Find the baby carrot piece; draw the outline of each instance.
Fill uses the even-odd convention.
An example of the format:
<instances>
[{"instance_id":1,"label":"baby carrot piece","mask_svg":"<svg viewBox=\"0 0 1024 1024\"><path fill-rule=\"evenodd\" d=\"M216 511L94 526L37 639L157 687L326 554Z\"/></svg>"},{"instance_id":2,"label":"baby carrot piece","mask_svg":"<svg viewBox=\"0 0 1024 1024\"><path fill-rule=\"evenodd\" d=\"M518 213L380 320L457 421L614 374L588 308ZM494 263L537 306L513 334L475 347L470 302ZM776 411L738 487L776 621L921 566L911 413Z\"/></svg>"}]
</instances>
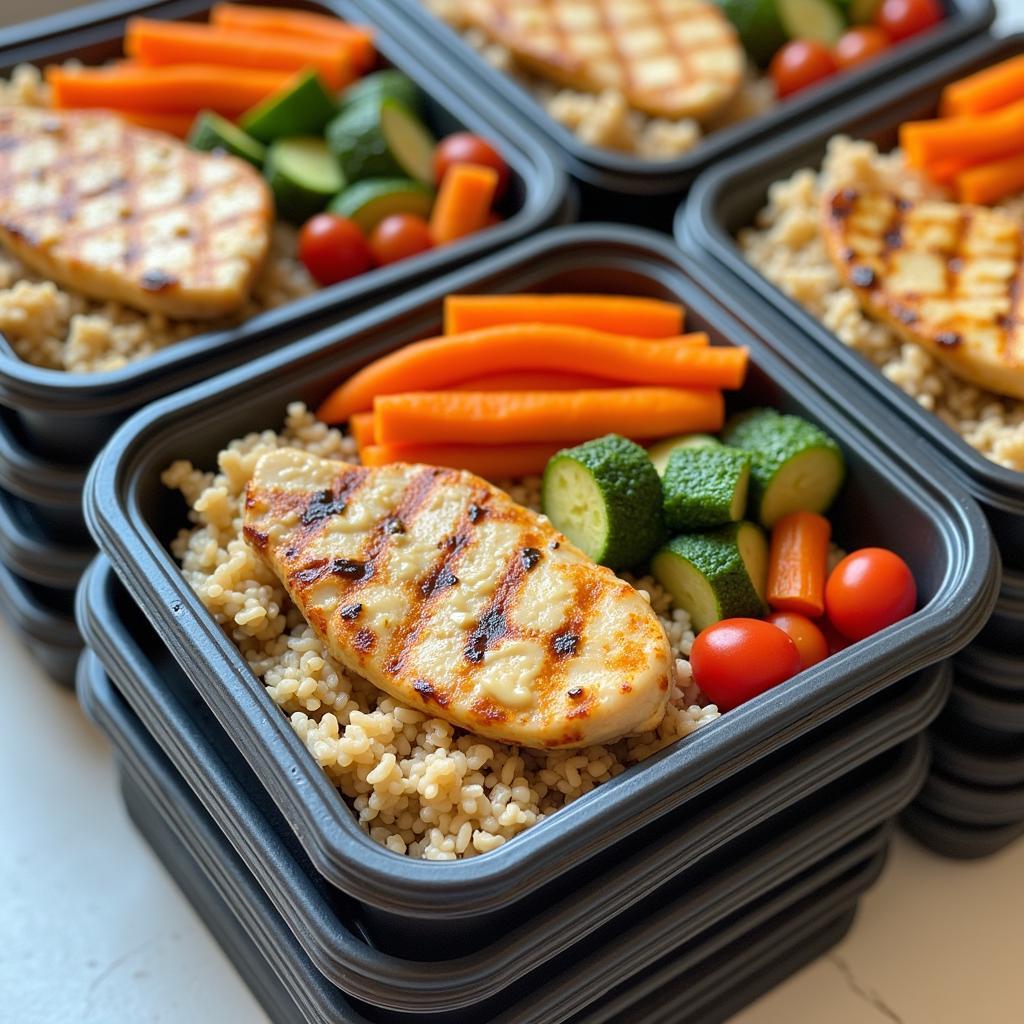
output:
<instances>
[{"instance_id":1,"label":"baby carrot piece","mask_svg":"<svg viewBox=\"0 0 1024 1024\"><path fill-rule=\"evenodd\" d=\"M687 432L716 432L724 421L724 402L720 391L661 387L639 387L567 392L419 392L379 396L374 402L375 434L380 444L464 443L468 437L479 445L553 441L566 442L613 432L630 437L668 435Z\"/></svg>"},{"instance_id":2,"label":"baby carrot piece","mask_svg":"<svg viewBox=\"0 0 1024 1024\"><path fill-rule=\"evenodd\" d=\"M348 24L335 17L300 10L263 6L253 6L231 3L217 3L211 10L209 22L214 26L235 30L266 32L282 35L330 40L346 49L357 72L364 73L372 68L376 59L373 30L365 26Z\"/></svg>"},{"instance_id":3,"label":"baby carrot piece","mask_svg":"<svg viewBox=\"0 0 1024 1024\"><path fill-rule=\"evenodd\" d=\"M372 412L355 413L349 420L349 431L361 452L365 447L375 445L374 420Z\"/></svg>"},{"instance_id":4,"label":"baby carrot piece","mask_svg":"<svg viewBox=\"0 0 1024 1024\"><path fill-rule=\"evenodd\" d=\"M1020 151L1024 134L1024 101L1020 101L988 114L958 117L931 121L906 122L900 126L900 144L909 165L918 168L926 168L931 162L951 158L970 158L979 161L1004 157Z\"/></svg>"},{"instance_id":5,"label":"baby carrot piece","mask_svg":"<svg viewBox=\"0 0 1024 1024\"><path fill-rule=\"evenodd\" d=\"M942 91L941 112L944 117L983 114L1000 108L1024 98L1024 56L1019 56L1004 61L952 83Z\"/></svg>"},{"instance_id":6,"label":"baby carrot piece","mask_svg":"<svg viewBox=\"0 0 1024 1024\"><path fill-rule=\"evenodd\" d=\"M486 227L499 179L497 171L490 167L472 164L453 164L446 172L440 184L429 221L430 234L435 243L439 245L450 243Z\"/></svg>"},{"instance_id":7,"label":"baby carrot piece","mask_svg":"<svg viewBox=\"0 0 1024 1024\"><path fill-rule=\"evenodd\" d=\"M541 473L552 456L565 445L560 442L537 442L523 444L501 445L422 444L404 445L372 445L361 450L360 457L364 465L374 467L397 462L430 464L467 471L493 481Z\"/></svg>"},{"instance_id":8,"label":"baby carrot piece","mask_svg":"<svg viewBox=\"0 0 1024 1024\"><path fill-rule=\"evenodd\" d=\"M67 68L52 65L46 69L46 78L52 89L53 104L57 109L102 108L151 114L166 113L195 113L202 109L210 109L231 119L284 87L292 77L290 73L204 64L196 65L189 64L163 67L119 66L108 68Z\"/></svg>"},{"instance_id":9,"label":"baby carrot piece","mask_svg":"<svg viewBox=\"0 0 1024 1024\"><path fill-rule=\"evenodd\" d=\"M735 389L742 385L746 370L747 351L739 348L707 347L705 335L685 335L672 339L655 340L630 337L564 325L517 324L433 338L407 345L363 368L332 393L317 412L326 423L345 422L351 414L371 408L375 396L416 390L448 389L473 376L533 369L577 374L583 366L588 374L623 384Z\"/></svg>"},{"instance_id":10,"label":"baby carrot piece","mask_svg":"<svg viewBox=\"0 0 1024 1024\"><path fill-rule=\"evenodd\" d=\"M958 197L962 203L985 204L993 202L1024 189L1024 152L1001 160L979 165L964 171L955 178Z\"/></svg>"},{"instance_id":11,"label":"baby carrot piece","mask_svg":"<svg viewBox=\"0 0 1024 1024\"><path fill-rule=\"evenodd\" d=\"M565 372L523 370L477 376L452 385L449 390L464 391L560 391L621 386L624 382L607 380L595 376Z\"/></svg>"},{"instance_id":12,"label":"baby carrot piece","mask_svg":"<svg viewBox=\"0 0 1024 1024\"><path fill-rule=\"evenodd\" d=\"M828 551L831 529L828 519L818 514L805 511L798 511L780 518L772 529L767 586L767 601L772 609L799 613L814 618L823 614Z\"/></svg>"},{"instance_id":13,"label":"baby carrot piece","mask_svg":"<svg viewBox=\"0 0 1024 1024\"><path fill-rule=\"evenodd\" d=\"M444 305L444 334L450 334L510 323L538 322L579 326L637 337L661 338L681 334L684 322L684 310L679 304L643 297L590 294L499 294L495 295L448 295Z\"/></svg>"},{"instance_id":14,"label":"baby carrot piece","mask_svg":"<svg viewBox=\"0 0 1024 1024\"><path fill-rule=\"evenodd\" d=\"M319 73L329 87L339 90L356 78L347 50L332 40L290 36L267 32L243 31L196 23L134 18L128 22L124 44L126 54L146 65L206 64L229 65L233 67L295 72L311 67Z\"/></svg>"}]
</instances>

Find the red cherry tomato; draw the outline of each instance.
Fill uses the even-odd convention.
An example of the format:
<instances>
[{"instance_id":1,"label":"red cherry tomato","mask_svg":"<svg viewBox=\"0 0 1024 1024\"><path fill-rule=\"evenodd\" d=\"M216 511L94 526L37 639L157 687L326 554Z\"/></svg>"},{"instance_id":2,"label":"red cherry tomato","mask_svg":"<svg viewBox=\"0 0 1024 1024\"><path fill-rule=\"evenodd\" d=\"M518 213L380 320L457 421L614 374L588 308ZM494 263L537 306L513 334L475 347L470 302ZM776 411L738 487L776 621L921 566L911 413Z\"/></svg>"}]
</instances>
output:
<instances>
[{"instance_id":1,"label":"red cherry tomato","mask_svg":"<svg viewBox=\"0 0 1024 1024\"><path fill-rule=\"evenodd\" d=\"M890 40L884 29L874 26L860 26L846 31L837 42L834 51L834 57L839 68L846 69L860 64L877 56L889 48Z\"/></svg>"},{"instance_id":2,"label":"red cherry tomato","mask_svg":"<svg viewBox=\"0 0 1024 1024\"><path fill-rule=\"evenodd\" d=\"M800 656L802 669L808 668L826 659L830 653L830 647L822 630L809 618L801 614L790 612L777 612L770 615L767 620L788 635L795 643Z\"/></svg>"},{"instance_id":3,"label":"red cherry tomato","mask_svg":"<svg viewBox=\"0 0 1024 1024\"><path fill-rule=\"evenodd\" d=\"M388 216L378 223L369 236L369 247L377 263L382 266L402 260L430 249L433 244L427 222L421 217L412 214L401 213Z\"/></svg>"},{"instance_id":4,"label":"red cherry tomato","mask_svg":"<svg viewBox=\"0 0 1024 1024\"><path fill-rule=\"evenodd\" d=\"M880 548L866 548L851 553L838 564L827 580L825 593L826 611L829 619L839 632L849 640L862 639L908 616L915 610L917 598L916 586L912 573L903 559L889 550Z\"/></svg>"},{"instance_id":5,"label":"red cherry tomato","mask_svg":"<svg viewBox=\"0 0 1024 1024\"><path fill-rule=\"evenodd\" d=\"M299 235L299 258L316 281L324 286L343 281L363 273L373 267L373 258L367 242L358 226L349 219L330 213L320 213L306 222Z\"/></svg>"},{"instance_id":6,"label":"red cherry tomato","mask_svg":"<svg viewBox=\"0 0 1024 1024\"><path fill-rule=\"evenodd\" d=\"M790 95L816 82L823 80L836 72L837 65L832 53L824 44L809 40L794 40L787 43L776 52L769 67L769 73L774 83L777 94L780 98Z\"/></svg>"},{"instance_id":7,"label":"red cherry tomato","mask_svg":"<svg viewBox=\"0 0 1024 1024\"><path fill-rule=\"evenodd\" d=\"M500 154L486 141L478 136L465 132L449 135L437 145L434 154L435 182L439 184L450 166L454 164L469 163L491 167L498 172L498 182L495 194L495 200L501 199L507 188L510 174L508 166Z\"/></svg>"},{"instance_id":8,"label":"red cherry tomato","mask_svg":"<svg viewBox=\"0 0 1024 1024\"><path fill-rule=\"evenodd\" d=\"M875 15L874 24L885 31L892 42L900 42L933 26L943 20L943 10L938 0L883 0Z\"/></svg>"},{"instance_id":9,"label":"red cherry tomato","mask_svg":"<svg viewBox=\"0 0 1024 1024\"><path fill-rule=\"evenodd\" d=\"M826 619L821 619L821 628L828 645L830 655L834 655L845 649L851 645L851 641L841 635L835 627Z\"/></svg>"},{"instance_id":10,"label":"red cherry tomato","mask_svg":"<svg viewBox=\"0 0 1024 1024\"><path fill-rule=\"evenodd\" d=\"M723 711L728 711L784 681L801 670L801 658L795 642L778 627L758 619L735 618L723 620L703 630L693 642L690 659L694 680L707 697Z\"/></svg>"}]
</instances>

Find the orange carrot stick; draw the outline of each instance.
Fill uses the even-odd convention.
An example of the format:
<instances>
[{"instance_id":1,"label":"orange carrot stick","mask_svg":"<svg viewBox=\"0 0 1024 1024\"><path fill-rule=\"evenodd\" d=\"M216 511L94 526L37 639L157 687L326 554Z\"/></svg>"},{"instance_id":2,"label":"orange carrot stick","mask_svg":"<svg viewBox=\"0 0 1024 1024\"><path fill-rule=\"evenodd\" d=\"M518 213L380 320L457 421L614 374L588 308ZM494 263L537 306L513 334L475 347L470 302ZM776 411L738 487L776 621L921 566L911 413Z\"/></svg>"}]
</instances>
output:
<instances>
[{"instance_id":1,"label":"orange carrot stick","mask_svg":"<svg viewBox=\"0 0 1024 1024\"><path fill-rule=\"evenodd\" d=\"M983 114L1000 108L1024 98L1024 56L1019 56L1002 62L952 83L942 91L941 112L944 117Z\"/></svg>"},{"instance_id":2,"label":"orange carrot stick","mask_svg":"<svg viewBox=\"0 0 1024 1024\"><path fill-rule=\"evenodd\" d=\"M740 348L701 347L706 340L704 335L686 335L673 339L655 340L623 336L563 325L519 324L438 337L410 344L366 366L333 392L318 410L318 416L327 423L345 422L352 413L369 409L376 395L449 388L473 376L524 370L538 370L576 373L584 366L588 374L626 384L738 389L744 379L748 352Z\"/></svg>"},{"instance_id":3,"label":"orange carrot stick","mask_svg":"<svg viewBox=\"0 0 1024 1024\"><path fill-rule=\"evenodd\" d=\"M181 138L187 137L194 121L194 115L190 113L165 113L134 111L119 111L119 117L137 126L163 132Z\"/></svg>"},{"instance_id":4,"label":"orange carrot stick","mask_svg":"<svg viewBox=\"0 0 1024 1024\"><path fill-rule=\"evenodd\" d=\"M450 386L449 390L464 391L528 391L532 390L557 391L600 388L620 386L625 382L604 379L586 374L564 373L553 371L522 370L482 375L464 380Z\"/></svg>"},{"instance_id":5,"label":"orange carrot stick","mask_svg":"<svg viewBox=\"0 0 1024 1024\"><path fill-rule=\"evenodd\" d=\"M767 600L772 609L795 612L814 618L823 614L828 551L831 529L828 519L813 512L799 511L782 517L772 529L767 588Z\"/></svg>"},{"instance_id":6,"label":"orange carrot stick","mask_svg":"<svg viewBox=\"0 0 1024 1024\"><path fill-rule=\"evenodd\" d=\"M469 471L492 481L541 473L552 456L565 445L560 442L537 442L506 445L421 444L417 445L372 445L362 449L360 455L364 465L375 467L395 462L422 463Z\"/></svg>"},{"instance_id":7,"label":"orange carrot stick","mask_svg":"<svg viewBox=\"0 0 1024 1024\"><path fill-rule=\"evenodd\" d=\"M586 294L499 294L495 295L448 295L444 305L444 334L452 334L503 324L533 322L567 324L638 337L661 338L680 334L683 330L684 312L679 304L644 297Z\"/></svg>"},{"instance_id":8,"label":"orange carrot stick","mask_svg":"<svg viewBox=\"0 0 1024 1024\"><path fill-rule=\"evenodd\" d=\"M307 11L261 6L253 6L230 3L218 3L211 9L210 24L227 29L264 32L333 41L349 52L353 67L360 74L372 69L376 59L373 30L365 26L348 24L335 17Z\"/></svg>"},{"instance_id":9,"label":"orange carrot stick","mask_svg":"<svg viewBox=\"0 0 1024 1024\"><path fill-rule=\"evenodd\" d=\"M441 245L449 243L476 232L486 227L498 183L498 173L493 168L471 164L454 164L446 172L441 182L431 213L429 224L430 234L435 244Z\"/></svg>"},{"instance_id":10,"label":"orange carrot stick","mask_svg":"<svg viewBox=\"0 0 1024 1024\"><path fill-rule=\"evenodd\" d=\"M164 67L117 66L109 68L68 68L53 66L46 68L46 78L52 89L53 105L59 109L98 108L147 113L193 113L203 109L211 109L224 116L234 117L282 88L293 76L288 72L256 70L215 65L180 65Z\"/></svg>"},{"instance_id":11,"label":"orange carrot stick","mask_svg":"<svg viewBox=\"0 0 1024 1024\"><path fill-rule=\"evenodd\" d=\"M1017 155L968 169L959 174L955 180L959 200L964 203L983 204L994 202L1007 196L1024 190L1024 152Z\"/></svg>"},{"instance_id":12,"label":"orange carrot stick","mask_svg":"<svg viewBox=\"0 0 1024 1024\"><path fill-rule=\"evenodd\" d=\"M930 162L949 158L996 159L1021 151L1024 132L1024 100L987 114L929 121L906 122L900 126L900 143L909 166L925 168Z\"/></svg>"},{"instance_id":13,"label":"orange carrot stick","mask_svg":"<svg viewBox=\"0 0 1024 1024\"><path fill-rule=\"evenodd\" d=\"M380 444L465 443L468 438L479 445L553 441L564 442L616 432L628 436L662 436L688 431L715 432L721 428L724 418L724 402L720 391L662 387L639 387L568 392L425 392L383 395L374 400L375 434Z\"/></svg>"},{"instance_id":14,"label":"orange carrot stick","mask_svg":"<svg viewBox=\"0 0 1024 1024\"><path fill-rule=\"evenodd\" d=\"M355 413L349 420L349 431L360 450L367 446L375 445L374 417L372 412Z\"/></svg>"},{"instance_id":15,"label":"orange carrot stick","mask_svg":"<svg viewBox=\"0 0 1024 1024\"><path fill-rule=\"evenodd\" d=\"M978 162L968 157L962 158L947 158L928 163L924 169L927 176L931 181L937 184L951 184L959 174L973 166L977 166Z\"/></svg>"},{"instance_id":16,"label":"orange carrot stick","mask_svg":"<svg viewBox=\"0 0 1024 1024\"><path fill-rule=\"evenodd\" d=\"M294 72L313 67L330 88L339 89L350 83L356 76L346 50L335 42L263 32L246 32L203 24L135 18L128 22L124 44L126 54L146 65L211 64L267 70Z\"/></svg>"}]
</instances>

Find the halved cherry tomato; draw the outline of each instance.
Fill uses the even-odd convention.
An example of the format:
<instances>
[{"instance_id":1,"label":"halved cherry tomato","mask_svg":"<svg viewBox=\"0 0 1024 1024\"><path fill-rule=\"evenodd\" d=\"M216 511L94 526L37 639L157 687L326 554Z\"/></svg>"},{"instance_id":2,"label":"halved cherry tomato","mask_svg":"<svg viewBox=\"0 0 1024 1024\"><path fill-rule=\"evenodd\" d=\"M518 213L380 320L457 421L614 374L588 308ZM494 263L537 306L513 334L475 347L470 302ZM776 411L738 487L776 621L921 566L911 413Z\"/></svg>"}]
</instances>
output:
<instances>
[{"instance_id":1,"label":"halved cherry tomato","mask_svg":"<svg viewBox=\"0 0 1024 1024\"><path fill-rule=\"evenodd\" d=\"M692 646L690 659L694 680L706 696L723 711L730 710L786 680L801 670L801 656L794 641L778 627L762 620L743 618L724 619L703 630L696 638Z\"/></svg>"},{"instance_id":2,"label":"halved cherry tomato","mask_svg":"<svg viewBox=\"0 0 1024 1024\"><path fill-rule=\"evenodd\" d=\"M795 612L776 612L768 616L767 621L785 632L794 642L800 655L802 668L806 669L826 659L830 653L830 646L823 632L810 618Z\"/></svg>"},{"instance_id":3,"label":"halved cherry tomato","mask_svg":"<svg viewBox=\"0 0 1024 1024\"><path fill-rule=\"evenodd\" d=\"M787 43L776 52L769 67L769 73L774 83L777 95L781 98L792 94L835 73L837 69L836 60L828 47L821 43L810 40L794 40Z\"/></svg>"},{"instance_id":4,"label":"halved cherry tomato","mask_svg":"<svg viewBox=\"0 0 1024 1024\"><path fill-rule=\"evenodd\" d=\"M923 31L940 22L943 18L943 10L938 0L883 0L874 17L874 24L885 31L892 42L899 42Z\"/></svg>"},{"instance_id":5,"label":"halved cherry tomato","mask_svg":"<svg viewBox=\"0 0 1024 1024\"><path fill-rule=\"evenodd\" d=\"M402 260L430 249L433 245L428 224L422 217L406 213L397 213L389 216L380 221L371 233L369 239L369 246L377 263L382 266Z\"/></svg>"},{"instance_id":6,"label":"halved cherry tomato","mask_svg":"<svg viewBox=\"0 0 1024 1024\"><path fill-rule=\"evenodd\" d=\"M860 64L877 56L889 48L890 40L885 30L876 26L858 26L847 31L840 37L834 48L834 55L837 65L843 70Z\"/></svg>"},{"instance_id":7,"label":"halved cherry tomato","mask_svg":"<svg viewBox=\"0 0 1024 1024\"><path fill-rule=\"evenodd\" d=\"M503 158L486 140L467 132L461 132L447 136L437 146L434 153L434 162L435 182L439 185L448 169L452 164L467 163L488 166L498 172L498 182L495 193L495 200L501 199L507 188L510 174L508 166Z\"/></svg>"},{"instance_id":8,"label":"halved cherry tomato","mask_svg":"<svg viewBox=\"0 0 1024 1024\"><path fill-rule=\"evenodd\" d=\"M368 244L359 227L352 220L330 213L320 213L305 223L300 231L298 249L299 258L316 281L325 286L349 279L370 269L373 265L373 258Z\"/></svg>"},{"instance_id":9,"label":"halved cherry tomato","mask_svg":"<svg viewBox=\"0 0 1024 1024\"><path fill-rule=\"evenodd\" d=\"M828 618L841 634L851 640L860 640L908 616L915 610L917 599L916 585L912 573L905 561L893 552L883 548L865 548L847 555L834 569L826 584L825 599Z\"/></svg>"}]
</instances>

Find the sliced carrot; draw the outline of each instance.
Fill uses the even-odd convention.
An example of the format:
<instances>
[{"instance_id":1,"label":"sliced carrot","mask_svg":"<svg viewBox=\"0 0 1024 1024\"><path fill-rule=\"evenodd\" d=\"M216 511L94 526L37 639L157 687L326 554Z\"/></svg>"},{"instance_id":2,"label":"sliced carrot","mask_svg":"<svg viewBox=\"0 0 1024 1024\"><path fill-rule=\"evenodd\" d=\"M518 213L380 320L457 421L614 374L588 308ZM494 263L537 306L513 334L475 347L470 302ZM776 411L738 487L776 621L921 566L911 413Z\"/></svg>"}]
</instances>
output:
<instances>
[{"instance_id":1,"label":"sliced carrot","mask_svg":"<svg viewBox=\"0 0 1024 1024\"><path fill-rule=\"evenodd\" d=\"M612 387L620 386L625 382L608 380L586 374L562 373L554 371L523 370L483 375L463 380L450 386L449 390L466 391L527 391L531 390L558 391Z\"/></svg>"},{"instance_id":2,"label":"sliced carrot","mask_svg":"<svg viewBox=\"0 0 1024 1024\"><path fill-rule=\"evenodd\" d=\"M795 612L814 618L823 614L828 551L831 529L830 521L817 513L798 511L782 517L772 529L767 586L767 601L772 609Z\"/></svg>"},{"instance_id":3,"label":"sliced carrot","mask_svg":"<svg viewBox=\"0 0 1024 1024\"><path fill-rule=\"evenodd\" d=\"M584 366L587 374L626 384L738 389L744 380L748 353L742 348L706 347L705 335L684 335L674 339L655 340L623 336L563 325L517 324L434 338L410 344L366 366L333 392L317 411L323 421L333 423L346 421L352 413L369 409L377 395L449 388L473 376L524 370L538 370L577 373Z\"/></svg>"},{"instance_id":4,"label":"sliced carrot","mask_svg":"<svg viewBox=\"0 0 1024 1024\"><path fill-rule=\"evenodd\" d=\"M242 31L197 23L134 18L128 22L124 44L126 54L146 65L210 64L255 69L294 72L313 67L330 88L339 89L353 81L356 75L347 51L336 42L262 32Z\"/></svg>"},{"instance_id":5,"label":"sliced carrot","mask_svg":"<svg viewBox=\"0 0 1024 1024\"><path fill-rule=\"evenodd\" d=\"M995 159L1018 152L1024 147L1024 101L1020 101L992 113L927 121L906 122L900 126L900 143L909 166L923 168L933 161L950 158Z\"/></svg>"},{"instance_id":6,"label":"sliced carrot","mask_svg":"<svg viewBox=\"0 0 1024 1024\"><path fill-rule=\"evenodd\" d=\"M472 164L454 164L446 172L440 184L429 221L430 233L435 243L439 245L450 243L486 227L499 179L498 173L493 168Z\"/></svg>"},{"instance_id":7,"label":"sliced carrot","mask_svg":"<svg viewBox=\"0 0 1024 1024\"><path fill-rule=\"evenodd\" d=\"M187 137L195 120L193 113L155 113L139 111L122 111L118 114L125 120L137 126L163 132L181 138Z\"/></svg>"},{"instance_id":8,"label":"sliced carrot","mask_svg":"<svg viewBox=\"0 0 1024 1024\"><path fill-rule=\"evenodd\" d=\"M493 481L541 473L552 456L565 445L560 442L535 442L506 445L469 445L447 444L395 445L372 445L362 449L360 455L362 464L373 467L398 462L429 464L468 471Z\"/></svg>"},{"instance_id":9,"label":"sliced carrot","mask_svg":"<svg viewBox=\"0 0 1024 1024\"><path fill-rule=\"evenodd\" d=\"M952 83L942 91L941 112L943 116L977 115L992 111L1024 98L1024 56L1019 56L1004 61Z\"/></svg>"},{"instance_id":10,"label":"sliced carrot","mask_svg":"<svg viewBox=\"0 0 1024 1024\"><path fill-rule=\"evenodd\" d=\"M954 178L959 200L964 203L981 204L991 203L1018 192L1024 189L1024 153L1000 160L980 165L964 171Z\"/></svg>"},{"instance_id":11,"label":"sliced carrot","mask_svg":"<svg viewBox=\"0 0 1024 1024\"><path fill-rule=\"evenodd\" d=\"M375 445L374 417L372 412L355 413L349 420L349 431L360 450L367 446Z\"/></svg>"},{"instance_id":12,"label":"sliced carrot","mask_svg":"<svg viewBox=\"0 0 1024 1024\"><path fill-rule=\"evenodd\" d=\"M662 387L640 387L567 392L419 392L379 396L374 402L375 434L380 444L443 443L509 444L550 441L567 442L614 432L630 436L664 436L679 432L714 432L720 430L724 419L724 403L721 391Z\"/></svg>"},{"instance_id":13,"label":"sliced carrot","mask_svg":"<svg viewBox=\"0 0 1024 1024\"><path fill-rule=\"evenodd\" d=\"M684 312L680 305L651 298L592 294L499 294L495 295L448 295L444 305L444 334L451 334L504 324L531 322L573 325L638 337L661 338L680 334L683 330Z\"/></svg>"},{"instance_id":14,"label":"sliced carrot","mask_svg":"<svg viewBox=\"0 0 1024 1024\"><path fill-rule=\"evenodd\" d=\"M177 65L164 67L117 66L108 68L67 68L52 65L46 69L46 78L52 89L53 105L60 109L97 108L148 113L192 113L208 108L224 116L234 117L284 87L293 76L288 72L256 70L218 65Z\"/></svg>"},{"instance_id":15,"label":"sliced carrot","mask_svg":"<svg viewBox=\"0 0 1024 1024\"><path fill-rule=\"evenodd\" d=\"M216 26L234 30L269 32L284 35L330 40L346 48L356 71L364 73L372 68L376 59L373 30L365 26L348 24L334 17L306 11L264 6L253 6L230 3L217 3L210 12L210 23Z\"/></svg>"},{"instance_id":16,"label":"sliced carrot","mask_svg":"<svg viewBox=\"0 0 1024 1024\"><path fill-rule=\"evenodd\" d=\"M953 182L959 174L973 166L977 166L977 161L967 158L945 158L927 164L924 169L929 179L936 184L948 184Z\"/></svg>"}]
</instances>

